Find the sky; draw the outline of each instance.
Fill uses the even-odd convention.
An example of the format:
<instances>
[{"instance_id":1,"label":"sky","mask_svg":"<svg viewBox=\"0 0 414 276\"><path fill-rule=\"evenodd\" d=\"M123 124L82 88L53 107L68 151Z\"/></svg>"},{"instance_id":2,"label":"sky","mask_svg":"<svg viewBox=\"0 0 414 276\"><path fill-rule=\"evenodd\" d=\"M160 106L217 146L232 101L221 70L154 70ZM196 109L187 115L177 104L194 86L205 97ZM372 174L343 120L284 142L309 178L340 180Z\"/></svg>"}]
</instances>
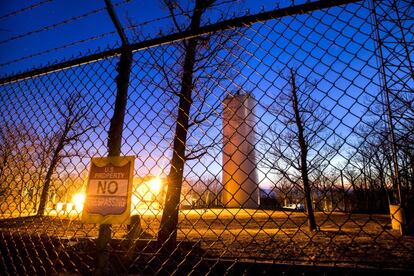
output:
<instances>
[{"instance_id":1,"label":"sky","mask_svg":"<svg viewBox=\"0 0 414 276\"><path fill-rule=\"evenodd\" d=\"M76 0L71 1L63 0L32 0L28 1L0 1L0 75L2 76L44 65L48 62L55 63L62 59L87 53L90 48L93 52L99 47L104 50L107 46L111 48L120 43L114 27L106 10L104 0L92 0L88 1ZM133 0L119 0L111 1L122 24L125 28L133 24L140 25L145 24L138 29L145 37L157 35L160 30L168 33L171 25L168 19L156 20L168 16L168 12L159 1L147 0L143 1ZM275 8L290 5L292 1L248 0L224 0L218 2L217 7L206 17L213 21L218 18L218 14L223 14L227 17L259 12L263 10L271 10ZM44 52L49 50L50 52L7 65L14 60ZM126 31L130 40L134 40L134 31L130 29ZM31 6L35 7L11 16L6 16ZM294 4L305 2L297 0ZM31 32L31 35L24 35ZM62 46L68 46L63 49Z\"/></svg>"},{"instance_id":2,"label":"sky","mask_svg":"<svg viewBox=\"0 0 414 276\"><path fill-rule=\"evenodd\" d=\"M368 10L365 5L351 4L344 8L334 8L309 14L273 20L252 25L237 43L243 48L243 53L236 57L239 62L234 78L216 87L213 92L218 100L229 90L239 87L253 94L259 103L255 111L258 119L256 130L261 135L275 119L265 109L283 88L280 74L289 67L296 67L301 76L317 81L317 87L311 96L322 105L333 118L331 132L342 139L344 146L351 145L351 137L365 112L367 98L378 95L378 74ZM34 67L38 68L50 62L56 63L64 59L99 51L119 45L119 39L104 7L104 1L68 1L62 0L38 1L2 1L0 5L0 75L5 76ZM123 152L127 154L140 154L137 171L156 174L165 167L170 156L168 152L168 142L161 142L157 137L171 134L172 129L169 121L163 121L161 110L164 104L160 99L162 91L147 84L143 79L159 80L160 75L152 69L146 69L140 65L149 60L153 52L148 49L133 54L138 66L133 67L129 102L126 120L130 124L125 128ZM6 87L7 91L23 90L32 95L20 104L26 104L44 93L44 103L49 101L57 90L74 89L86 91L97 102L96 111L103 123L109 121L111 113L102 113L101 110L110 110L113 102L115 57L58 73L32 81L26 81L14 86ZM150 37L159 36L158 31L169 32L171 25L170 19L158 19L165 17L167 12L159 2L131 0L125 3L121 0L113 2L123 27L132 24L142 25L137 31L145 37L148 32ZM223 13L226 18L246 14L248 9L252 14L265 10L291 5L293 1L224 1L203 19L206 23L209 17L214 23ZM188 175L193 177L198 175L220 177L221 153L213 153L202 160L193 161L187 168ZM105 132L91 134L85 147L95 147L100 155L105 153ZM160 47L167 58L176 59L174 43ZM212 123L210 135L220 136L221 120L217 117ZM29 11L22 12L17 15L4 18L7 14L37 3L44 3ZM271 181L268 171L261 171L260 177L263 182ZM133 31L129 29L126 34L131 42L137 41ZM36 55L18 62L9 62L29 55ZM48 30L44 31L45 26L60 24ZM33 107L33 113L39 116L39 110ZM338 155L335 162L339 163L343 158ZM223 61L230 57L223 53ZM34 34L17 38L29 32ZM295 0L295 4L304 2ZM94 13L87 16L81 16L88 13ZM51 124L45 117L46 124ZM76 20L72 17L82 17Z\"/></svg>"}]
</instances>

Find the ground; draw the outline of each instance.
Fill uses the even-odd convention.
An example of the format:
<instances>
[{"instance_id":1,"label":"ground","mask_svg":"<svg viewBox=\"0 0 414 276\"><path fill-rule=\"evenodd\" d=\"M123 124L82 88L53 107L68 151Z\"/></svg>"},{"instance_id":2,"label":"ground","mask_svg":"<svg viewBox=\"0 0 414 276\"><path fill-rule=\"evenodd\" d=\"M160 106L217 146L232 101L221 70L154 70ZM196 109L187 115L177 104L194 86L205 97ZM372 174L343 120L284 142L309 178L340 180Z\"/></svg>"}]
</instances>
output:
<instances>
[{"instance_id":1,"label":"ground","mask_svg":"<svg viewBox=\"0 0 414 276\"><path fill-rule=\"evenodd\" d=\"M306 214L299 212L290 212L263 210L227 209L198 209L180 211L180 219L178 233L178 241L191 241L200 246L203 256L211 258L233 259L292 264L306 264L365 267L414 269L414 237L403 237L396 231L391 229L389 216L377 214L369 215L365 214L325 213L320 212L316 213L316 219L319 227L318 231L310 232L307 228ZM75 217L65 218L59 217L27 217L29 218L6 219L0 220L0 232L5 233L46 234L50 236L62 238L96 238L98 231L97 225L83 224ZM141 224L144 231L142 237L146 239L155 238L161 216L155 213L141 215ZM126 226L113 225L113 238L118 239L124 239L127 231Z\"/></svg>"}]
</instances>

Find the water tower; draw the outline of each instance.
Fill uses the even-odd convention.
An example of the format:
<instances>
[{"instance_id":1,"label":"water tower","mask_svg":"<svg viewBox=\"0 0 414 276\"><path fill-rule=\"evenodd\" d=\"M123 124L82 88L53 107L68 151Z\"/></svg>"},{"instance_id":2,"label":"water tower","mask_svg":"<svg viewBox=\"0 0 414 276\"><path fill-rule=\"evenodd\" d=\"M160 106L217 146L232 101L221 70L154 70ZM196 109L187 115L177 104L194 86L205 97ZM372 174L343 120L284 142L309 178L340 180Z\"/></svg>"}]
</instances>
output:
<instances>
[{"instance_id":1,"label":"water tower","mask_svg":"<svg viewBox=\"0 0 414 276\"><path fill-rule=\"evenodd\" d=\"M256 168L255 143L256 143L254 127L256 122L254 113L255 99L248 93L243 94L237 93L235 94L230 94L223 100L223 133L224 137L223 144L223 187L222 198L224 207L251 208L257 208L259 205L259 193L258 180Z\"/></svg>"}]
</instances>

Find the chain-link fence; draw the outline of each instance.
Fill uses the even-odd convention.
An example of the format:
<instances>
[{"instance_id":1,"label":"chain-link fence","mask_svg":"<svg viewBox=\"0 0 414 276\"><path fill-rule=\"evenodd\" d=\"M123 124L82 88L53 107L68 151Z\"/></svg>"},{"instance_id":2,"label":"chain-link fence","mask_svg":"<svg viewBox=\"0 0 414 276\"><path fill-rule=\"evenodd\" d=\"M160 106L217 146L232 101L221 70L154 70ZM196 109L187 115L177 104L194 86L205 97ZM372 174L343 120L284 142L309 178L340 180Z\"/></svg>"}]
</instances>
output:
<instances>
[{"instance_id":1,"label":"chain-link fence","mask_svg":"<svg viewBox=\"0 0 414 276\"><path fill-rule=\"evenodd\" d=\"M414 270L414 248L413 227L414 195L414 69L413 65L414 7L411 1L315 1L207 25L201 25L201 18L209 9L209 1L197 1L186 22L176 22L177 33L104 52L2 79L0 97L1 132L0 137L0 272L7 274L99 273L186 274L227 274L293 272L348 272L352 269L371 272L383 269L390 273ZM81 221L91 157L117 155L113 147L116 128L121 136L119 152L124 156L136 156L132 191L131 218L123 224L101 226ZM111 239L100 244L98 237L109 232Z\"/></svg>"}]
</instances>

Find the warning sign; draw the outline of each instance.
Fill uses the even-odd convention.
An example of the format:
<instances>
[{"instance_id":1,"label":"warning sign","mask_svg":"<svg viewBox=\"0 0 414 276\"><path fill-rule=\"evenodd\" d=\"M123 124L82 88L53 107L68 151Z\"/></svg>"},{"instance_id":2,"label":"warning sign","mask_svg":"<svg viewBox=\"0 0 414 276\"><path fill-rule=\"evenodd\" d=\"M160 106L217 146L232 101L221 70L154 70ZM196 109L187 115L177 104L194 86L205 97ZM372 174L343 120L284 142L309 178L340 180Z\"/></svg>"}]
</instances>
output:
<instances>
[{"instance_id":1,"label":"warning sign","mask_svg":"<svg viewBox=\"0 0 414 276\"><path fill-rule=\"evenodd\" d=\"M82 216L82 220L89 223L112 224L119 224L126 223L130 215L131 195L133 179L134 165L134 156L118 157L92 158L91 165L86 192L86 198Z\"/></svg>"}]
</instances>

